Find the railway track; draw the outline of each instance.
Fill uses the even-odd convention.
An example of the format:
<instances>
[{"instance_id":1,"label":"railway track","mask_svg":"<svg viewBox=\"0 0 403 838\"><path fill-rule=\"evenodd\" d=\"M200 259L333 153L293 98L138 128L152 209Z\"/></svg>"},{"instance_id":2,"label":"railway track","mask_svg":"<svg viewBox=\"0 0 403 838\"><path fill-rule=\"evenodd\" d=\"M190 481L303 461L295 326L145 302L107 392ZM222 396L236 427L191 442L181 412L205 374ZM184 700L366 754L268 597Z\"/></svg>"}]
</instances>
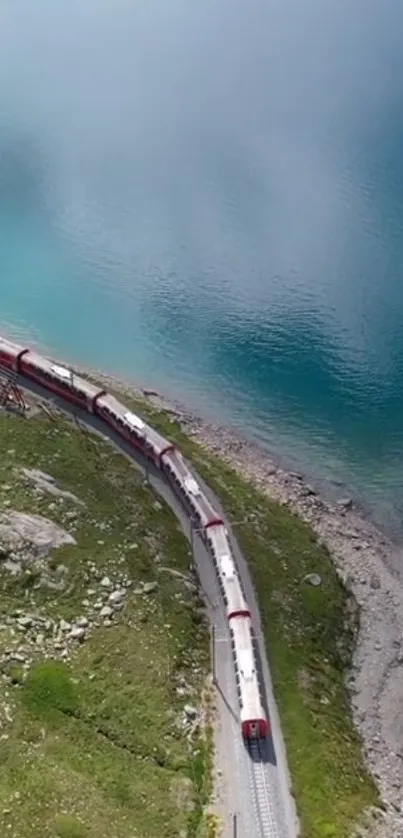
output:
<instances>
[{"instance_id":1,"label":"railway track","mask_svg":"<svg viewBox=\"0 0 403 838\"><path fill-rule=\"evenodd\" d=\"M255 741L251 740L248 747L251 759L250 764L251 778L250 776L251 788L255 806L256 819L259 831L259 838L278 838L277 820L275 816L275 808L265 769L265 763L262 756L259 740Z\"/></svg>"}]
</instances>

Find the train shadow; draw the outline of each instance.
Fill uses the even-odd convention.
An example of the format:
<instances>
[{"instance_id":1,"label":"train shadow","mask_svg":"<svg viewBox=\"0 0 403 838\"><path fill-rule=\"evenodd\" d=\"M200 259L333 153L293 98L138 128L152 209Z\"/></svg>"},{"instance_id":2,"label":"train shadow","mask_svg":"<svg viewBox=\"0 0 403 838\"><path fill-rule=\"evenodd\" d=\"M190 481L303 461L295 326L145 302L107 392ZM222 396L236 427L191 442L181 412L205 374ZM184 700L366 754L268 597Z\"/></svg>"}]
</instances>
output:
<instances>
[{"instance_id":1,"label":"train shadow","mask_svg":"<svg viewBox=\"0 0 403 838\"><path fill-rule=\"evenodd\" d=\"M244 739L244 745L245 749L248 753L250 759L255 763L260 763L276 766L277 762L275 753L273 740L270 731L266 738L261 738L257 740L248 740Z\"/></svg>"},{"instance_id":2,"label":"train shadow","mask_svg":"<svg viewBox=\"0 0 403 838\"><path fill-rule=\"evenodd\" d=\"M232 707L220 685L216 679L214 685L228 711L237 724L240 724L239 718L238 716Z\"/></svg>"},{"instance_id":3,"label":"train shadow","mask_svg":"<svg viewBox=\"0 0 403 838\"><path fill-rule=\"evenodd\" d=\"M260 687L261 697L263 707L269 726L269 730L267 736L258 740L259 747L251 750L249 744L247 744L248 751L252 760L277 766L277 761L275 748L273 739L270 715L263 671L262 659L258 642L256 636L253 634L253 644L257 669Z\"/></svg>"}]
</instances>

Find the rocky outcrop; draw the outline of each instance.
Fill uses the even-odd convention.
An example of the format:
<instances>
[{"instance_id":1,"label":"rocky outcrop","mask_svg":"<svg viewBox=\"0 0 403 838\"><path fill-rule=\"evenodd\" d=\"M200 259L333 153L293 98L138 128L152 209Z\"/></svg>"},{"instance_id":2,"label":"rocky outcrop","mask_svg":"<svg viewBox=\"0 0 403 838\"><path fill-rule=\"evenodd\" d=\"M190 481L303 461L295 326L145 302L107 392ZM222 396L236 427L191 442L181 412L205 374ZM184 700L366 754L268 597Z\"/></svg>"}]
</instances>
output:
<instances>
[{"instance_id":1,"label":"rocky outcrop","mask_svg":"<svg viewBox=\"0 0 403 838\"><path fill-rule=\"evenodd\" d=\"M82 501L77 498L73 493L63 490L58 487L54 478L48 474L37 469L31 469L23 468L21 471L21 475L27 480L33 483L37 489L41 492L47 493L63 499L67 499L81 505L84 505Z\"/></svg>"},{"instance_id":2,"label":"rocky outcrop","mask_svg":"<svg viewBox=\"0 0 403 838\"><path fill-rule=\"evenodd\" d=\"M67 544L76 544L74 537L49 519L36 515L31 515L11 510L0 514L0 566L14 573L19 573L24 568L33 566L35 561L43 559L53 550Z\"/></svg>"}]
</instances>

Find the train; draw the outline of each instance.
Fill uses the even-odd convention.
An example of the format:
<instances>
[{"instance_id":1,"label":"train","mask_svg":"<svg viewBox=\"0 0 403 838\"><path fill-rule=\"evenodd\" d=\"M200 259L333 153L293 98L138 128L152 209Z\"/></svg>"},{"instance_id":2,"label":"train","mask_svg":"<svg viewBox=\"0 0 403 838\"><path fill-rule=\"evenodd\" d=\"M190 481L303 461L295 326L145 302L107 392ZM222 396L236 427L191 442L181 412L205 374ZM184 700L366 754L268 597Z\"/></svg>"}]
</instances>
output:
<instances>
[{"instance_id":1,"label":"train","mask_svg":"<svg viewBox=\"0 0 403 838\"><path fill-rule=\"evenodd\" d=\"M269 734L269 722L265 711L251 616L232 549L228 532L221 514L215 508L177 447L138 416L129 410L108 392L65 367L31 350L0 337L0 365L14 375L35 382L69 403L96 416L116 432L162 472L202 538L213 562L228 621L232 655L240 712L241 731L245 741L263 739Z\"/></svg>"}]
</instances>

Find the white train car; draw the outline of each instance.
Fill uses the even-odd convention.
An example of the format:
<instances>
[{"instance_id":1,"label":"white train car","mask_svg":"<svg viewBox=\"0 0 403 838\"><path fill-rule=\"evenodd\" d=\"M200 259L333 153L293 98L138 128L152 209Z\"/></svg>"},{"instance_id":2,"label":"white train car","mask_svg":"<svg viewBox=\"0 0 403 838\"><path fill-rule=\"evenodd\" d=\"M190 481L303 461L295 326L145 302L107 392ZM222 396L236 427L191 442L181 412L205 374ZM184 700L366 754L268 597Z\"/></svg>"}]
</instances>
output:
<instances>
[{"instance_id":1,"label":"white train car","mask_svg":"<svg viewBox=\"0 0 403 838\"><path fill-rule=\"evenodd\" d=\"M222 525L222 520L200 487L179 451L175 449L168 452L164 452L161 458L163 470L174 489L192 517L202 529L206 530L211 527L217 524Z\"/></svg>"},{"instance_id":2,"label":"white train car","mask_svg":"<svg viewBox=\"0 0 403 838\"><path fill-rule=\"evenodd\" d=\"M25 351L18 357L18 370L23 375L45 387L70 402L84 408L90 412L94 412L94 406L97 398L105 393L103 389L78 375L71 370L46 358L35 352Z\"/></svg>"},{"instance_id":3,"label":"white train car","mask_svg":"<svg viewBox=\"0 0 403 838\"><path fill-rule=\"evenodd\" d=\"M250 617L237 616L231 619L229 623L233 658L234 662L237 690L240 708L240 717L242 733L245 739L257 739L266 737L269 729L268 721L264 710L260 686L260 680L256 665L256 658Z\"/></svg>"},{"instance_id":4,"label":"white train car","mask_svg":"<svg viewBox=\"0 0 403 838\"><path fill-rule=\"evenodd\" d=\"M206 540L208 548L212 556L218 579L221 593L226 607L227 617L230 618L238 615L243 616L250 616L250 612L246 602L240 578L234 559L230 545L227 530L223 524L210 527L206 532Z\"/></svg>"},{"instance_id":5,"label":"white train car","mask_svg":"<svg viewBox=\"0 0 403 838\"><path fill-rule=\"evenodd\" d=\"M96 401L95 413L111 426L146 456L160 466L161 462L161 456L166 452L174 450L173 445L137 415L129 410L112 395L101 395Z\"/></svg>"}]
</instances>

